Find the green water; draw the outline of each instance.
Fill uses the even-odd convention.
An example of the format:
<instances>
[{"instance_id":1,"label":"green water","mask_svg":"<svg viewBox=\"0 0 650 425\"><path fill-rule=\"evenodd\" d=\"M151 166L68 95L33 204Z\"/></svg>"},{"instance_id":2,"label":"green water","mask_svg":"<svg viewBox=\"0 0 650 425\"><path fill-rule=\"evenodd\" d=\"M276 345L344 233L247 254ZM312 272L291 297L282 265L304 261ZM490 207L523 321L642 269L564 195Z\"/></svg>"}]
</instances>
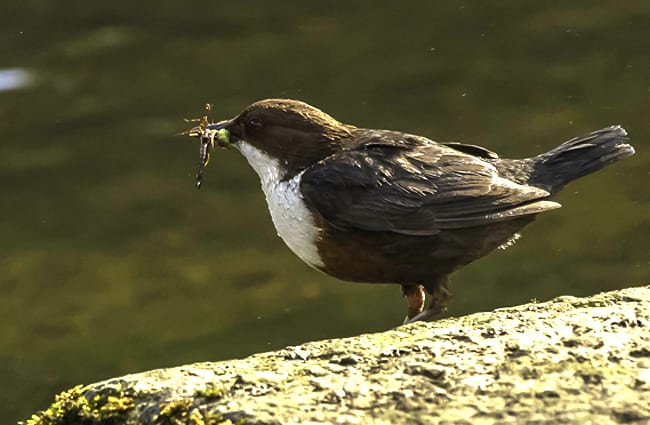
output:
<instances>
[{"instance_id":1,"label":"green water","mask_svg":"<svg viewBox=\"0 0 650 425\"><path fill-rule=\"evenodd\" d=\"M637 155L567 187L558 199L565 207L538 218L513 249L497 252L454 276L452 316L566 294L582 295L650 282L650 2L436 2L347 2L221 2L121 1L104 2L13 0L0 4L0 70L19 70L31 78L23 88L0 91L0 416L12 423L47 405L54 393L65 388L131 372L200 361L225 359L312 340L386 329L399 323L405 311L398 287L347 284L314 272L292 255L273 230L256 176L235 152L218 152L211 160L201 192L193 188L198 144L172 134L188 128L181 119L203 115L202 104L214 103L213 119L228 118L253 101L268 97L294 97L313 103L341 120L362 126L405 130L440 140L457 140L483 145L508 157L530 156L588 131L618 123L629 130Z\"/></svg>"}]
</instances>

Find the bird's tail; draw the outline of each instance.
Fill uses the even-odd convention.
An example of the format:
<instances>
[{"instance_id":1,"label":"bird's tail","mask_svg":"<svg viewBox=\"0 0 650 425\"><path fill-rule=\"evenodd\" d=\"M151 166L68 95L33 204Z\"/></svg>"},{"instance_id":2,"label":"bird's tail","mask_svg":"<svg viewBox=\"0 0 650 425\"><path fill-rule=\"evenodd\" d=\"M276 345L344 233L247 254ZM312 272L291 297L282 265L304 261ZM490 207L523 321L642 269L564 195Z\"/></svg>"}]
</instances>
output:
<instances>
[{"instance_id":1,"label":"bird's tail","mask_svg":"<svg viewBox=\"0 0 650 425\"><path fill-rule=\"evenodd\" d=\"M528 183L535 186L541 187L553 193L557 191L571 181L596 171L623 158L630 156L635 153L634 149L628 142L627 132L621 126L610 126L567 141L550 151L533 158L534 168L529 179Z\"/></svg>"}]
</instances>

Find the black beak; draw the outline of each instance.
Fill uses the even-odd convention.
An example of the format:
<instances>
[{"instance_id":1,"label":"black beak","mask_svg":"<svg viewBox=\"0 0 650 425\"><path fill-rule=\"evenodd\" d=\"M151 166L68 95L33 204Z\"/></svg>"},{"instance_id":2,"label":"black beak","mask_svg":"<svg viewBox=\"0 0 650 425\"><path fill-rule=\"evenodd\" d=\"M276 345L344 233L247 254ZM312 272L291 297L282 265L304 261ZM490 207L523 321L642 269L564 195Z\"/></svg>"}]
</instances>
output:
<instances>
[{"instance_id":1,"label":"black beak","mask_svg":"<svg viewBox=\"0 0 650 425\"><path fill-rule=\"evenodd\" d=\"M205 128L209 130L218 130L226 128L230 126L233 122L232 118L231 120L224 120L217 123L212 123L207 125Z\"/></svg>"},{"instance_id":2,"label":"black beak","mask_svg":"<svg viewBox=\"0 0 650 425\"><path fill-rule=\"evenodd\" d=\"M233 144L241 140L241 131L239 130L239 126L235 121L235 119L228 119L230 120L225 120L215 123L208 124L205 128L206 130L219 132L221 130L226 130L228 137L227 145ZM223 148L223 140L221 140L222 144L221 145ZM220 133L223 134L223 132Z\"/></svg>"}]
</instances>

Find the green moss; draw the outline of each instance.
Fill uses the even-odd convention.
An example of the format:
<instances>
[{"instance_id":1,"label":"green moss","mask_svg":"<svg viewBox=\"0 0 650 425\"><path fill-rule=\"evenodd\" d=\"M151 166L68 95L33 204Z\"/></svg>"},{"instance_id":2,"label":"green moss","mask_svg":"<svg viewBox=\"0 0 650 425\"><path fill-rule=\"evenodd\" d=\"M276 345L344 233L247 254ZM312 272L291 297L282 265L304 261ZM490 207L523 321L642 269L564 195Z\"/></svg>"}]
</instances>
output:
<instances>
[{"instance_id":1,"label":"green moss","mask_svg":"<svg viewBox=\"0 0 650 425\"><path fill-rule=\"evenodd\" d=\"M133 392L119 384L115 387L105 387L95 394L86 387L80 385L57 395L54 402L46 409L34 415L18 425L106 425L135 424L139 423L132 413L136 406L136 402ZM183 399L160 403L160 411L153 419L153 423L164 425L226 425L245 424L245 418L234 423L229 419L225 419L219 414L215 414L202 412L192 399ZM207 398L220 398L226 391L211 384L204 389L197 391L195 395ZM139 398L146 397L142 393Z\"/></svg>"},{"instance_id":2,"label":"green moss","mask_svg":"<svg viewBox=\"0 0 650 425\"><path fill-rule=\"evenodd\" d=\"M223 387L212 384L208 384L202 389L200 389L195 392L195 397L202 397L208 399L219 399L223 397L227 393L227 389Z\"/></svg>"},{"instance_id":3,"label":"green moss","mask_svg":"<svg viewBox=\"0 0 650 425\"><path fill-rule=\"evenodd\" d=\"M102 394L89 395L83 386L79 385L56 396L53 404L20 424L25 425L66 425L81 424L85 425L111 423L117 423L126 417L127 413L134 407L134 399L117 388Z\"/></svg>"},{"instance_id":4,"label":"green moss","mask_svg":"<svg viewBox=\"0 0 650 425\"><path fill-rule=\"evenodd\" d=\"M192 400L175 400L160 405L160 414L155 418L155 422L165 425L180 425L184 424L201 425L206 424L197 408L192 409Z\"/></svg>"},{"instance_id":5,"label":"green moss","mask_svg":"<svg viewBox=\"0 0 650 425\"><path fill-rule=\"evenodd\" d=\"M160 412L154 419L154 423L162 425L243 425L246 419L241 419L234 423L229 419L224 419L220 414L206 413L199 408L192 399L184 399L182 400L175 400L165 403L160 403Z\"/></svg>"}]
</instances>

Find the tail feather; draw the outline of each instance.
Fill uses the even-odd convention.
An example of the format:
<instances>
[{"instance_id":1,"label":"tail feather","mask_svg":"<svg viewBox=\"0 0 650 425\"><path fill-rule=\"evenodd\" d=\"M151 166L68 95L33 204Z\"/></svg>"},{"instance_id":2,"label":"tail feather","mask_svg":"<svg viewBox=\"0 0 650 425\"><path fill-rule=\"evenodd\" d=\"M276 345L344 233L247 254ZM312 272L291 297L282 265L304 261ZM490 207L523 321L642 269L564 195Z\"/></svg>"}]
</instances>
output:
<instances>
[{"instance_id":1,"label":"tail feather","mask_svg":"<svg viewBox=\"0 0 650 425\"><path fill-rule=\"evenodd\" d=\"M627 132L621 127L617 125L601 129L567 141L548 152L533 158L534 164L534 169L529 180L529 184L544 188L552 193L556 192L571 181L594 172L625 157L631 156L635 153L634 149L628 142Z\"/></svg>"}]
</instances>

